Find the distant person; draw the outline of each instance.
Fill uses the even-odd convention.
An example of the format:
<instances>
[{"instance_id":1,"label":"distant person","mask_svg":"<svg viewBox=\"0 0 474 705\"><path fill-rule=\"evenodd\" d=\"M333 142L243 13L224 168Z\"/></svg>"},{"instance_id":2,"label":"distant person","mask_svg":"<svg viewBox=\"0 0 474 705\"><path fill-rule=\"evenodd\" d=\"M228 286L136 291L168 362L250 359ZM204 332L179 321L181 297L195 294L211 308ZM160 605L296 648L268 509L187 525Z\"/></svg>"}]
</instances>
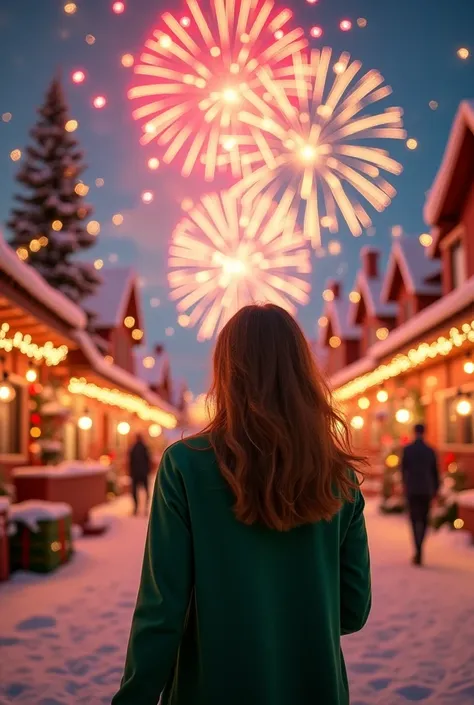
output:
<instances>
[{"instance_id":1,"label":"distant person","mask_svg":"<svg viewBox=\"0 0 474 705\"><path fill-rule=\"evenodd\" d=\"M138 491L140 487L144 488L146 494L147 508L149 500L149 477L151 470L151 458L149 450L143 440L142 434L138 433L135 442L131 448L129 454L129 469L132 486L132 493L134 504L134 514L138 514Z\"/></svg>"},{"instance_id":2,"label":"distant person","mask_svg":"<svg viewBox=\"0 0 474 705\"><path fill-rule=\"evenodd\" d=\"M436 452L424 441L425 429L423 424L418 424L414 427L415 441L404 448L402 460L402 468L403 482L413 533L415 552L413 559L414 565L421 565L423 560L423 545L429 521L430 506L439 489L439 473Z\"/></svg>"},{"instance_id":3,"label":"distant person","mask_svg":"<svg viewBox=\"0 0 474 705\"><path fill-rule=\"evenodd\" d=\"M340 646L341 636L363 629L371 606L369 555L363 512L364 503L355 474L363 460L352 453L346 422L333 405L330 393L314 362L310 347L296 321L278 305L246 306L230 320L219 335L214 355L214 378L210 399L216 414L202 434L177 442L165 451L154 492L141 581L121 687L112 705L155 705L162 696L162 705L349 705L348 679Z\"/></svg>"}]
</instances>

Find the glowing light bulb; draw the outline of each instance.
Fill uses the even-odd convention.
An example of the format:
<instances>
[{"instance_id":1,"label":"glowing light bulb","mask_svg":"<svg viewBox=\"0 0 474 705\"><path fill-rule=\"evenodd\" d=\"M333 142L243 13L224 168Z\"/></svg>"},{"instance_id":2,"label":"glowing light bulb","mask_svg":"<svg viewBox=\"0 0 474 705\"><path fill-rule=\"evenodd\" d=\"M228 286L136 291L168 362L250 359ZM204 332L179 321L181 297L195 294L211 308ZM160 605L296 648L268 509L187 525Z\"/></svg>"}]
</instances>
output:
<instances>
[{"instance_id":1,"label":"glowing light bulb","mask_svg":"<svg viewBox=\"0 0 474 705\"><path fill-rule=\"evenodd\" d=\"M93 424L92 418L89 416L87 412L85 412L78 420L78 427L82 430L86 431L91 429Z\"/></svg>"},{"instance_id":2,"label":"glowing light bulb","mask_svg":"<svg viewBox=\"0 0 474 705\"><path fill-rule=\"evenodd\" d=\"M341 31L350 31L352 28L352 23L350 20L346 19L341 21L339 26L340 26Z\"/></svg>"},{"instance_id":3,"label":"glowing light bulb","mask_svg":"<svg viewBox=\"0 0 474 705\"><path fill-rule=\"evenodd\" d=\"M388 392L384 389L380 389L377 393L376 397L378 402L383 403L387 402L388 398Z\"/></svg>"},{"instance_id":4,"label":"glowing light bulb","mask_svg":"<svg viewBox=\"0 0 474 705\"><path fill-rule=\"evenodd\" d=\"M72 81L77 84L83 83L85 80L85 75L84 71L80 70L77 70L72 73Z\"/></svg>"},{"instance_id":5,"label":"glowing light bulb","mask_svg":"<svg viewBox=\"0 0 474 705\"><path fill-rule=\"evenodd\" d=\"M351 420L350 424L355 430L359 430L363 428L365 422L362 416L354 416Z\"/></svg>"},{"instance_id":6,"label":"glowing light bulb","mask_svg":"<svg viewBox=\"0 0 474 705\"><path fill-rule=\"evenodd\" d=\"M10 403L15 399L16 395L16 390L11 384L5 376L3 380L0 383L0 401L6 403Z\"/></svg>"},{"instance_id":7,"label":"glowing light bulb","mask_svg":"<svg viewBox=\"0 0 474 705\"><path fill-rule=\"evenodd\" d=\"M456 410L457 414L464 417L470 415L472 411L472 405L471 401L467 398L460 398L456 404Z\"/></svg>"},{"instance_id":8,"label":"glowing light bulb","mask_svg":"<svg viewBox=\"0 0 474 705\"><path fill-rule=\"evenodd\" d=\"M128 422L122 421L124 422L120 422L117 426L117 431L119 434L124 436L129 434L129 433L131 429L130 425Z\"/></svg>"},{"instance_id":9,"label":"glowing light bulb","mask_svg":"<svg viewBox=\"0 0 474 705\"><path fill-rule=\"evenodd\" d=\"M464 366L464 371L465 373L470 375L474 373L474 361L470 359L469 359L465 361Z\"/></svg>"},{"instance_id":10,"label":"glowing light bulb","mask_svg":"<svg viewBox=\"0 0 474 705\"><path fill-rule=\"evenodd\" d=\"M102 95L98 95L100 96L96 96L93 100L93 106L97 109L102 109L105 107L106 103L106 98Z\"/></svg>"},{"instance_id":11,"label":"glowing light bulb","mask_svg":"<svg viewBox=\"0 0 474 705\"><path fill-rule=\"evenodd\" d=\"M358 401L358 405L360 409L365 410L369 408L370 406L370 400L366 397L361 397Z\"/></svg>"},{"instance_id":12,"label":"glowing light bulb","mask_svg":"<svg viewBox=\"0 0 474 705\"><path fill-rule=\"evenodd\" d=\"M153 192L149 191L144 191L142 194L141 199L142 197L142 202L146 204L150 204L153 200L154 196Z\"/></svg>"},{"instance_id":13,"label":"glowing light bulb","mask_svg":"<svg viewBox=\"0 0 474 705\"><path fill-rule=\"evenodd\" d=\"M396 421L401 424L405 424L409 422L411 417L411 414L409 410L405 408L398 409L395 415Z\"/></svg>"},{"instance_id":14,"label":"glowing light bulb","mask_svg":"<svg viewBox=\"0 0 474 705\"><path fill-rule=\"evenodd\" d=\"M148 430L151 438L156 438L160 436L162 432L162 427L158 424L151 424Z\"/></svg>"},{"instance_id":15,"label":"glowing light bulb","mask_svg":"<svg viewBox=\"0 0 474 705\"><path fill-rule=\"evenodd\" d=\"M310 31L310 33L311 37L315 38L319 38L323 35L323 31L322 27L318 26L313 26Z\"/></svg>"},{"instance_id":16,"label":"glowing light bulb","mask_svg":"<svg viewBox=\"0 0 474 705\"><path fill-rule=\"evenodd\" d=\"M25 379L30 383L34 383L37 379L37 372L35 368L31 366L27 371L25 375Z\"/></svg>"},{"instance_id":17,"label":"glowing light bulb","mask_svg":"<svg viewBox=\"0 0 474 705\"><path fill-rule=\"evenodd\" d=\"M135 318L132 316L126 316L124 320L124 325L128 328L133 328L133 327L135 324Z\"/></svg>"}]
</instances>

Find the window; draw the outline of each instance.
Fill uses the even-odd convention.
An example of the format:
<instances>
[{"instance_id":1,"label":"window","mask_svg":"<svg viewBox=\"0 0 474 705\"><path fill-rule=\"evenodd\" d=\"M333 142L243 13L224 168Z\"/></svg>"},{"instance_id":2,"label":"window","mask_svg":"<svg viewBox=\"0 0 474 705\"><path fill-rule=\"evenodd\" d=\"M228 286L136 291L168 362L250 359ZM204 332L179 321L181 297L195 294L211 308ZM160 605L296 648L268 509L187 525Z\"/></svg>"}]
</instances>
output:
<instances>
[{"instance_id":1,"label":"window","mask_svg":"<svg viewBox=\"0 0 474 705\"><path fill-rule=\"evenodd\" d=\"M466 280L466 267L464 247L461 240L457 240L450 248L450 257L451 273L452 289L455 289L461 286Z\"/></svg>"},{"instance_id":2,"label":"window","mask_svg":"<svg viewBox=\"0 0 474 705\"><path fill-rule=\"evenodd\" d=\"M443 410L444 414L444 443L451 444L474 445L474 409L469 416L463 417L456 413L456 398L453 396L445 398L443 402L444 406Z\"/></svg>"},{"instance_id":3,"label":"window","mask_svg":"<svg viewBox=\"0 0 474 705\"><path fill-rule=\"evenodd\" d=\"M16 392L16 396L14 400L8 403L0 402L0 455L17 455L22 454L23 450L22 437L22 432L25 428L23 421L24 399L24 392L23 387L14 385Z\"/></svg>"}]
</instances>

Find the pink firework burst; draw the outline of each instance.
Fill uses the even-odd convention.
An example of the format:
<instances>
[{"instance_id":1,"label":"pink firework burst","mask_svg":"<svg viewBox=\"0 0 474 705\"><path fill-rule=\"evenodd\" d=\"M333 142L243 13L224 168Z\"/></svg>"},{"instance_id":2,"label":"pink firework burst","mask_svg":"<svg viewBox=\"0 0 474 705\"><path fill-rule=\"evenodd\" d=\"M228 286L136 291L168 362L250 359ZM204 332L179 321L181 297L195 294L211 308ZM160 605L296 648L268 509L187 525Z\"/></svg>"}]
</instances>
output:
<instances>
[{"instance_id":1,"label":"pink firework burst","mask_svg":"<svg viewBox=\"0 0 474 705\"><path fill-rule=\"evenodd\" d=\"M289 59L294 52L303 49L307 43L302 28L285 31L292 14L289 9L277 10L271 0L211 0L206 16L197 0L187 0L188 14L184 17L164 12L159 26L148 40L135 68L136 82L128 96L136 105L132 115L139 121L142 131L141 144L158 143L163 149L163 161L167 164L180 157L183 175L188 176L199 162L203 164L205 179L209 181L214 178L219 153L222 147L222 133L226 135L230 166L235 177L240 177L240 146L258 143L259 131L240 123L239 114L242 109L258 106L263 100L261 85L256 76L258 69L264 66L274 67Z\"/></svg>"}]
</instances>

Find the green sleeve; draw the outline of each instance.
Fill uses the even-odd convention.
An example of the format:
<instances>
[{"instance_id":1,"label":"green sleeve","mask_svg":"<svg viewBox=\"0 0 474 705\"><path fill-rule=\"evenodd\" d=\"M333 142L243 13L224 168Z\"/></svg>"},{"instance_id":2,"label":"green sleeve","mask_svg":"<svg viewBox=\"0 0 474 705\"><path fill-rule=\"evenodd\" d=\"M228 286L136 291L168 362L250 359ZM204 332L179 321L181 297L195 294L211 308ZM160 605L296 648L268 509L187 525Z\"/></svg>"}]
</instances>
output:
<instances>
[{"instance_id":1,"label":"green sleeve","mask_svg":"<svg viewBox=\"0 0 474 705\"><path fill-rule=\"evenodd\" d=\"M365 504L362 494L358 489L356 498L352 508L352 518L341 544L340 555L341 635L348 634L361 630L366 622L371 608L371 585L369 552L367 534L363 512Z\"/></svg>"},{"instance_id":2,"label":"green sleeve","mask_svg":"<svg viewBox=\"0 0 474 705\"><path fill-rule=\"evenodd\" d=\"M183 480L179 472L174 466L168 450L163 456L155 486L153 496L140 586L132 624L124 674L120 690L113 699L112 705L156 705L175 664L190 600L193 582L192 544L189 517Z\"/></svg>"}]
</instances>

